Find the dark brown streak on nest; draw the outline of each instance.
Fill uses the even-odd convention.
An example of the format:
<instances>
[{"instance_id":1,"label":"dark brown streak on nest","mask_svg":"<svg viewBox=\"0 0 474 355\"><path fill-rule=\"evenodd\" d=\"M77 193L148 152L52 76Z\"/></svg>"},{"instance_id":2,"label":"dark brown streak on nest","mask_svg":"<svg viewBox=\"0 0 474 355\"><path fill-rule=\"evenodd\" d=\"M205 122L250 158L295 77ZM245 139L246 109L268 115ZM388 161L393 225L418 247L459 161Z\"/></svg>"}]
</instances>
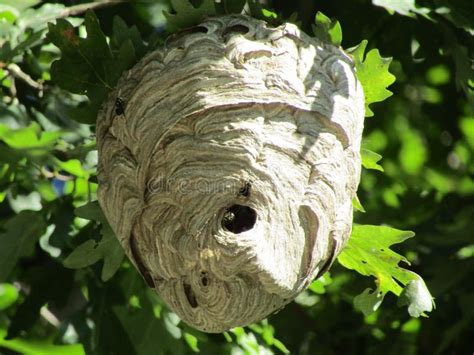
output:
<instances>
[{"instance_id":1,"label":"dark brown streak on nest","mask_svg":"<svg viewBox=\"0 0 474 355\"><path fill-rule=\"evenodd\" d=\"M130 249L134 260L140 273L146 282L149 287L153 289L155 288L155 284L152 277L150 273L144 265L142 261L140 256L140 252L137 249L134 232L133 234L132 232L130 239Z\"/></svg>"},{"instance_id":2,"label":"dark brown streak on nest","mask_svg":"<svg viewBox=\"0 0 474 355\"><path fill-rule=\"evenodd\" d=\"M198 304L194 293L192 289L191 285L188 284L183 282L183 286L186 297L188 301L192 308L197 308L198 306Z\"/></svg>"}]
</instances>

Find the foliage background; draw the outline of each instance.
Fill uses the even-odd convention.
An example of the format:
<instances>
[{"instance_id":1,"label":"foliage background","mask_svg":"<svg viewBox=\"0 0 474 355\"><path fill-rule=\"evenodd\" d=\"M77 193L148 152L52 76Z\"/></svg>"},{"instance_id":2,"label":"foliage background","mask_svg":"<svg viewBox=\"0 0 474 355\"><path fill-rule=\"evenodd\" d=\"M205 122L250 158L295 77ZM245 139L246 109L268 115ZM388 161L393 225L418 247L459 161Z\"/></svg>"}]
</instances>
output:
<instances>
[{"instance_id":1,"label":"foliage background","mask_svg":"<svg viewBox=\"0 0 474 355\"><path fill-rule=\"evenodd\" d=\"M375 117L367 117L363 148L382 154L381 169L364 169L358 197L366 212L356 212L355 221L362 224L385 225L416 232L416 236L393 248L412 263L407 268L423 276L436 301L437 308L429 317L411 318L406 309L397 307L397 297L389 293L378 310L365 317L353 301L367 288L374 289L374 281L336 264L332 270L278 314L250 327L234 329L225 334L210 335L197 332L184 324L149 290L121 253L97 206L87 202L95 200L96 182L95 178L96 156L93 126L76 122L89 120L104 93L88 91L91 105L70 81L60 82L51 64L61 56L53 31L47 36L47 23L66 16L75 27L84 24L86 4L81 1L0 0L0 353L63 354L184 354L193 352L247 354L288 352L306 354L426 354L472 354L474 333L474 104L474 6L472 1L393 1L383 0L291 1L277 0L263 5L281 18L297 22L310 34L317 10L339 21L343 30L342 47L349 48L367 39L369 48L377 47L384 56L394 57L390 69L398 80L389 88L395 94L384 102L370 105ZM134 58L123 54L132 52L118 34L126 32L131 39L139 32L150 49L162 42L174 20L168 21L161 11L171 9L167 1L135 1L95 8L100 26L110 39L111 54L122 66L116 72L132 64L146 49L133 40ZM116 14L129 26L137 25L137 32L113 19ZM80 66L68 65L72 76L81 72ZM237 6L244 2L235 0L222 3ZM81 26L78 37L84 37L86 31Z\"/></svg>"}]
</instances>

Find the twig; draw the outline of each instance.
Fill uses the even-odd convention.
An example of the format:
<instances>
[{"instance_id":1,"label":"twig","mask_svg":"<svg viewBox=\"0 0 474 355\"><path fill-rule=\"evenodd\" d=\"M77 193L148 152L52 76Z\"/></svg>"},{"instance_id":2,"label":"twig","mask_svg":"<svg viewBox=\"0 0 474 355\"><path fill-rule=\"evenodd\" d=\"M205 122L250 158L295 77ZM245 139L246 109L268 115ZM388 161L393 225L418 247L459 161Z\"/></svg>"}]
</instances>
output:
<instances>
[{"instance_id":1,"label":"twig","mask_svg":"<svg viewBox=\"0 0 474 355\"><path fill-rule=\"evenodd\" d=\"M61 323L57 317L45 306L42 306L40 310L40 315L48 322L52 325L58 329L61 324Z\"/></svg>"},{"instance_id":2,"label":"twig","mask_svg":"<svg viewBox=\"0 0 474 355\"><path fill-rule=\"evenodd\" d=\"M43 91L43 86L41 83L37 82L33 79L26 73L22 71L22 70L17 64L13 63L12 63L7 66L7 70L12 76L22 80L30 86L37 90L41 92Z\"/></svg>"},{"instance_id":3,"label":"twig","mask_svg":"<svg viewBox=\"0 0 474 355\"><path fill-rule=\"evenodd\" d=\"M56 18L61 18L78 15L90 9L95 9L118 4L128 2L128 0L104 0L95 2L76 5L68 7L61 11L60 15Z\"/></svg>"}]
</instances>

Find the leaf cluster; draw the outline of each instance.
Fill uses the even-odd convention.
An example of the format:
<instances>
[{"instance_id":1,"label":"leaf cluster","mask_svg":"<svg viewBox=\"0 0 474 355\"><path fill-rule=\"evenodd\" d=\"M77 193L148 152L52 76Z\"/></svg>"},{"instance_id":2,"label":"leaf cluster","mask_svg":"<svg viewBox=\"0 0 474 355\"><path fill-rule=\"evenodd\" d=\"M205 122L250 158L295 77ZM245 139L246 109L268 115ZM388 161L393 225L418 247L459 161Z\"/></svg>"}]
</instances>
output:
<instances>
[{"instance_id":1,"label":"leaf cluster","mask_svg":"<svg viewBox=\"0 0 474 355\"><path fill-rule=\"evenodd\" d=\"M81 38L71 23L64 19L58 19L56 24L49 23L48 39L61 50L61 58L52 63L51 70L51 76L58 86L72 93L86 95L88 99L88 104L73 112L73 116L78 122L93 124L101 104L105 99L109 91L113 89L123 72L137 62L144 54L146 50L146 45L136 27L128 27L121 18L115 16L113 24L113 35L109 43L99 24L96 15L91 11L87 11L84 20L84 26L88 37Z\"/></svg>"},{"instance_id":2,"label":"leaf cluster","mask_svg":"<svg viewBox=\"0 0 474 355\"><path fill-rule=\"evenodd\" d=\"M0 245L0 352L44 354L123 353L129 354L184 353L315 353L382 353L389 348L395 353L471 352L474 311L474 250L470 232L474 227L474 182L473 51L472 1L376 1L330 2L314 1L261 3L257 1L226 0L213 5L209 1L133 2L113 6L85 15L83 10L96 7L98 3L79 3L68 6L31 0L4 0L0 6ZM119 76L172 31L201 21L204 16L245 11L276 25L284 21L296 22L324 42L347 48L361 42L351 52L366 98L366 113L377 118L367 120L361 153L363 166L361 185L354 203L356 223L349 243L330 272L317 280L292 303L268 320L220 335L205 335L184 325L143 282L123 255L96 202L96 154L92 127L77 122L93 123L99 103L116 84ZM427 286L436 299L437 310L423 317L435 304ZM160 11L167 8L167 21Z\"/></svg>"}]
</instances>

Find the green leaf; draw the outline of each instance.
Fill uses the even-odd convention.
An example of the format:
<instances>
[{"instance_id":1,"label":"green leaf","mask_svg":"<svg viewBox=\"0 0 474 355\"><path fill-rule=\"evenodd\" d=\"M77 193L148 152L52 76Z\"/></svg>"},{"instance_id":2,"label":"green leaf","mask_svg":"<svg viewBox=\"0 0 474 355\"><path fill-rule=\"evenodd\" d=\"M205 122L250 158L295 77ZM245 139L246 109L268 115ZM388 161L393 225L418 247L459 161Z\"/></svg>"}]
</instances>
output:
<instances>
[{"instance_id":1,"label":"green leaf","mask_svg":"<svg viewBox=\"0 0 474 355\"><path fill-rule=\"evenodd\" d=\"M261 3L257 0L250 0L247 2L250 10L250 15L255 18L263 20L267 22L272 25L277 25L281 23L282 22L277 13L268 9L263 7Z\"/></svg>"},{"instance_id":2,"label":"green leaf","mask_svg":"<svg viewBox=\"0 0 474 355\"><path fill-rule=\"evenodd\" d=\"M340 24L337 20L332 20L326 16L321 12L317 12L315 19L315 25L312 26L313 32L315 36L324 42L333 44L340 47L342 40L342 30Z\"/></svg>"},{"instance_id":3,"label":"green leaf","mask_svg":"<svg viewBox=\"0 0 474 355\"><path fill-rule=\"evenodd\" d=\"M87 178L89 174L86 170L84 170L82 166L80 161L77 159L72 159L65 162L58 160L56 160L58 167L68 173L75 176L80 177Z\"/></svg>"},{"instance_id":4,"label":"green leaf","mask_svg":"<svg viewBox=\"0 0 474 355\"><path fill-rule=\"evenodd\" d=\"M55 355L59 354L66 355L85 355L84 347L80 344L62 345L56 345L49 341L16 338L7 340L4 339L7 333L5 329L0 328L0 347L6 348L18 353L29 355Z\"/></svg>"},{"instance_id":5,"label":"green leaf","mask_svg":"<svg viewBox=\"0 0 474 355\"><path fill-rule=\"evenodd\" d=\"M441 5L435 11L453 23L456 27L461 28L468 32L472 36L474 36L474 16L471 15L474 13L474 2L467 0L463 1L455 0L446 0L437 3Z\"/></svg>"},{"instance_id":6,"label":"green leaf","mask_svg":"<svg viewBox=\"0 0 474 355\"><path fill-rule=\"evenodd\" d=\"M44 31L47 26L47 22L61 16L65 6L60 4L46 4L36 9L28 8L30 5L22 4L20 0L18 4L11 4L13 7L4 4L4 0L0 6L0 23L5 21L10 21L14 20L14 26L8 26L0 25L0 37L5 37L7 41L0 41L3 44L0 49L0 60L5 62L12 61L14 57L22 54L30 48L39 44L44 37ZM15 8L22 9L18 12Z\"/></svg>"},{"instance_id":7,"label":"green leaf","mask_svg":"<svg viewBox=\"0 0 474 355\"><path fill-rule=\"evenodd\" d=\"M286 20L287 22L295 24L296 26L301 28L302 26L302 22L299 18L298 12L293 12Z\"/></svg>"},{"instance_id":8,"label":"green leaf","mask_svg":"<svg viewBox=\"0 0 474 355\"><path fill-rule=\"evenodd\" d=\"M378 289L374 290L367 288L360 294L354 298L354 304L355 308L359 310L366 316L370 315L377 310L380 306L383 300L384 296L383 292L379 291Z\"/></svg>"},{"instance_id":9,"label":"green leaf","mask_svg":"<svg viewBox=\"0 0 474 355\"><path fill-rule=\"evenodd\" d=\"M413 232L399 230L385 226L361 225L354 225L352 233L348 243L338 258L338 261L345 267L356 271L363 275L376 277L378 286L383 293L390 291L397 295L401 293L402 289L395 279L404 284L408 283L413 278L409 271L400 268L397 264L401 261L408 262L404 257L389 249L391 245L402 242L414 236Z\"/></svg>"},{"instance_id":10,"label":"green leaf","mask_svg":"<svg viewBox=\"0 0 474 355\"><path fill-rule=\"evenodd\" d=\"M36 31L42 31L47 27L47 23L59 17L63 14L66 7L62 4L54 4L46 3L40 7L36 9L30 8L22 12L17 22L18 27L23 31L28 28L34 29Z\"/></svg>"},{"instance_id":11,"label":"green leaf","mask_svg":"<svg viewBox=\"0 0 474 355\"><path fill-rule=\"evenodd\" d=\"M115 48L121 48L125 43L130 42L134 52L139 59L146 53L146 46L143 41L141 35L136 26L128 27L124 20L117 16L115 16L113 20L113 32L112 43ZM131 46L128 43L127 46Z\"/></svg>"},{"instance_id":12,"label":"green leaf","mask_svg":"<svg viewBox=\"0 0 474 355\"><path fill-rule=\"evenodd\" d=\"M134 44L130 38L122 42L115 56L115 61L111 64L114 70L114 76L112 82L117 82L123 72L137 62L140 57L137 53ZM141 51L140 47L138 50Z\"/></svg>"},{"instance_id":13,"label":"green leaf","mask_svg":"<svg viewBox=\"0 0 474 355\"><path fill-rule=\"evenodd\" d=\"M319 278L311 283L308 289L317 294L322 294L326 293L326 286L330 285L332 282L329 271Z\"/></svg>"},{"instance_id":14,"label":"green leaf","mask_svg":"<svg viewBox=\"0 0 474 355\"><path fill-rule=\"evenodd\" d=\"M367 169L377 170L383 172L384 170L382 166L377 163L382 159L382 156L370 150L363 148L362 147L361 152L362 166Z\"/></svg>"},{"instance_id":15,"label":"green leaf","mask_svg":"<svg viewBox=\"0 0 474 355\"><path fill-rule=\"evenodd\" d=\"M5 45L7 45L7 53L3 52L3 47L0 51L0 58L4 61L11 61L15 56L19 55L24 54L24 52L38 44L41 40L44 34L44 30L40 30L31 34L21 41L14 47L10 50L8 41Z\"/></svg>"},{"instance_id":16,"label":"green leaf","mask_svg":"<svg viewBox=\"0 0 474 355\"><path fill-rule=\"evenodd\" d=\"M50 131L44 132L36 122L32 122L28 127L13 129L5 125L0 124L0 140L2 140L11 147L17 149L28 149L51 148L59 137L61 136L61 132L54 132Z\"/></svg>"},{"instance_id":17,"label":"green leaf","mask_svg":"<svg viewBox=\"0 0 474 355\"><path fill-rule=\"evenodd\" d=\"M470 146L470 148L474 150L474 117L462 117L459 122L459 128L463 134L464 138L469 146Z\"/></svg>"},{"instance_id":18,"label":"green leaf","mask_svg":"<svg viewBox=\"0 0 474 355\"><path fill-rule=\"evenodd\" d=\"M361 225L354 225L352 233L348 243L338 258L339 263L345 267L366 276L374 276L376 279L376 288L377 296L366 289L357 299L357 308L366 312L378 305L379 298L383 298L387 292L391 292L400 297L403 289L400 284L407 286L411 281L421 279L417 274L402 268L398 264L402 261L408 263L407 259L390 249L393 244L400 243L414 236L414 232L399 230L385 226ZM411 304L417 300L410 299Z\"/></svg>"},{"instance_id":19,"label":"green leaf","mask_svg":"<svg viewBox=\"0 0 474 355\"><path fill-rule=\"evenodd\" d=\"M400 166L406 173L414 175L418 174L424 167L428 158L428 151L425 145L424 139L421 134L407 126L403 132L400 132L401 148L400 146L399 156Z\"/></svg>"},{"instance_id":20,"label":"green leaf","mask_svg":"<svg viewBox=\"0 0 474 355\"><path fill-rule=\"evenodd\" d=\"M68 116L81 123L94 124L99 109L109 91L113 89L123 72L135 64L145 53L147 49L136 26L128 27L124 21L118 17L114 17L113 28L113 35L109 46L107 39L101 29L97 18L92 11L88 11L85 16L84 24L87 34L86 38L79 37L71 23L63 19L58 19L55 24L49 24L48 39L61 50L61 58L53 62L51 66L51 77L60 87L72 93L87 95L89 102L85 105L79 106L70 111Z\"/></svg>"},{"instance_id":21,"label":"green leaf","mask_svg":"<svg viewBox=\"0 0 474 355\"><path fill-rule=\"evenodd\" d=\"M51 206L50 212L50 216L48 220L48 225L54 225L54 231L50 236L48 242L50 246L61 249L65 249L71 246L72 240L70 236L74 226L73 222L75 217L74 212L73 201L71 196L66 196L59 200L55 201Z\"/></svg>"},{"instance_id":22,"label":"green leaf","mask_svg":"<svg viewBox=\"0 0 474 355\"><path fill-rule=\"evenodd\" d=\"M4 282L7 278L21 257L31 255L38 240L44 233L46 229L46 225L42 215L36 212L28 211L22 211L9 219L6 223L1 226L0 239L0 282Z\"/></svg>"},{"instance_id":23,"label":"green leaf","mask_svg":"<svg viewBox=\"0 0 474 355\"><path fill-rule=\"evenodd\" d=\"M364 91L365 99L365 103L366 117L370 117L374 115L369 106L371 104L375 102L380 102L391 96L393 93L386 89L389 86L395 82L395 76L388 71L392 58L385 58L381 57L377 49L371 49L365 56L365 51L368 41L364 39L359 45L354 48L347 50L353 56L356 69L356 74L358 79L361 83Z\"/></svg>"},{"instance_id":24,"label":"green leaf","mask_svg":"<svg viewBox=\"0 0 474 355\"><path fill-rule=\"evenodd\" d=\"M372 3L377 6L383 7L392 14L396 12L402 15L414 17L416 15L414 14L425 15L431 11L427 8L419 7L416 6L416 0L372 0Z\"/></svg>"},{"instance_id":25,"label":"green leaf","mask_svg":"<svg viewBox=\"0 0 474 355\"><path fill-rule=\"evenodd\" d=\"M2 311L6 309L12 305L18 300L19 294L17 288L12 285L7 283L2 283L4 284L0 284L0 311Z\"/></svg>"},{"instance_id":26,"label":"green leaf","mask_svg":"<svg viewBox=\"0 0 474 355\"><path fill-rule=\"evenodd\" d=\"M474 66L467 47L458 44L453 40L450 48L452 57L454 61L456 70L455 69L456 86L464 91L468 99L472 112L474 112Z\"/></svg>"},{"instance_id":27,"label":"green leaf","mask_svg":"<svg viewBox=\"0 0 474 355\"><path fill-rule=\"evenodd\" d=\"M258 323L251 324L249 327L253 332L260 335L267 345L274 346L278 349L285 354L289 354L290 352L282 342L276 339L274 335L275 331L274 327L270 324L266 318Z\"/></svg>"},{"instance_id":28,"label":"green leaf","mask_svg":"<svg viewBox=\"0 0 474 355\"><path fill-rule=\"evenodd\" d=\"M81 38L76 35L74 27L67 21L63 19L57 20L56 24L49 24L48 39L61 50L61 59L52 63L51 70L51 74L52 78L60 87L73 93L86 94L92 102L96 98L92 95L99 95L101 100L105 95L106 91L111 88L112 83L107 82L108 75L105 63L111 60L112 56L104 35L98 26L98 22L91 11L86 16L85 23L87 34L87 38Z\"/></svg>"},{"instance_id":29,"label":"green leaf","mask_svg":"<svg viewBox=\"0 0 474 355\"><path fill-rule=\"evenodd\" d=\"M106 222L106 219L98 202L99 201L95 201L88 203L75 209L75 215L81 218L89 220L96 221L102 223Z\"/></svg>"},{"instance_id":30,"label":"green leaf","mask_svg":"<svg viewBox=\"0 0 474 355\"><path fill-rule=\"evenodd\" d=\"M86 104L77 106L78 107L65 107L65 111L68 116L72 119L80 123L87 124L95 124L98 111L102 103L98 101L90 101Z\"/></svg>"},{"instance_id":31,"label":"green leaf","mask_svg":"<svg viewBox=\"0 0 474 355\"><path fill-rule=\"evenodd\" d=\"M193 335L189 333L184 333L183 337L186 342L193 352L199 352L198 343L198 339Z\"/></svg>"},{"instance_id":32,"label":"green leaf","mask_svg":"<svg viewBox=\"0 0 474 355\"><path fill-rule=\"evenodd\" d=\"M423 312L431 312L434 307L434 303L433 298L430 293L424 282L421 278L418 278L409 282L402 292L397 303L399 306L408 305L408 311L411 317L418 317L425 314Z\"/></svg>"},{"instance_id":33,"label":"green leaf","mask_svg":"<svg viewBox=\"0 0 474 355\"><path fill-rule=\"evenodd\" d=\"M2 0L2 4L14 7L15 8L20 11L22 11L30 7L32 7L41 2L41 0Z\"/></svg>"},{"instance_id":34,"label":"green leaf","mask_svg":"<svg viewBox=\"0 0 474 355\"><path fill-rule=\"evenodd\" d=\"M118 47L113 53L93 11L88 11L85 16L84 23L88 37L84 38L77 36L75 28L67 21L63 19L58 19L55 24L49 24L48 39L61 50L61 59L53 62L51 66L51 77L60 87L72 93L87 95L90 101L88 105L79 109L74 118L83 123L94 123L99 108L109 91L113 89L121 74L137 61L137 50L140 54L144 54L144 48L136 29L128 27L117 19L114 23L114 41Z\"/></svg>"},{"instance_id":35,"label":"green leaf","mask_svg":"<svg viewBox=\"0 0 474 355\"><path fill-rule=\"evenodd\" d=\"M167 25L170 32L180 29L194 26L198 24L207 17L217 14L214 0L203 0L200 6L194 7L189 0L171 0L172 7L175 12L174 14L164 11L163 13L167 20Z\"/></svg>"},{"instance_id":36,"label":"green leaf","mask_svg":"<svg viewBox=\"0 0 474 355\"><path fill-rule=\"evenodd\" d=\"M0 4L0 21L2 21L5 26L7 22L9 24L7 28L11 28L9 25L13 24L18 17L20 13L19 12L15 7L8 5L4 4Z\"/></svg>"},{"instance_id":37,"label":"green leaf","mask_svg":"<svg viewBox=\"0 0 474 355\"><path fill-rule=\"evenodd\" d=\"M163 319L158 319L154 311L155 304L152 303L153 297L148 296L149 290L139 299L140 303L140 308L134 308L124 305L114 306L113 311L119 320L130 339L134 347L137 354L153 354L157 353L157 349L160 349L159 354L187 354L184 343L181 339L182 335L181 328L177 326L179 319L176 315L166 310L162 312L161 317ZM158 333L161 336L151 336Z\"/></svg>"},{"instance_id":38,"label":"green leaf","mask_svg":"<svg viewBox=\"0 0 474 355\"><path fill-rule=\"evenodd\" d=\"M435 86L444 85L449 83L451 79L451 73L448 68L448 67L442 64L438 65L436 65L429 68L426 74L426 79L430 84Z\"/></svg>"},{"instance_id":39,"label":"green leaf","mask_svg":"<svg viewBox=\"0 0 474 355\"><path fill-rule=\"evenodd\" d=\"M357 195L353 198L352 202L352 206L353 204L354 209L360 212L365 213L366 211L360 201L358 196Z\"/></svg>"},{"instance_id":40,"label":"green leaf","mask_svg":"<svg viewBox=\"0 0 474 355\"><path fill-rule=\"evenodd\" d=\"M109 280L116 272L120 266L124 256L123 250L115 235L102 212L97 200L81 207L76 210L76 215L82 218L98 221L102 224L101 231L101 239L98 243L94 240L89 240L78 246L64 261L64 265L69 268L77 269L89 266L103 259L103 266L101 276L103 281Z\"/></svg>"}]
</instances>

